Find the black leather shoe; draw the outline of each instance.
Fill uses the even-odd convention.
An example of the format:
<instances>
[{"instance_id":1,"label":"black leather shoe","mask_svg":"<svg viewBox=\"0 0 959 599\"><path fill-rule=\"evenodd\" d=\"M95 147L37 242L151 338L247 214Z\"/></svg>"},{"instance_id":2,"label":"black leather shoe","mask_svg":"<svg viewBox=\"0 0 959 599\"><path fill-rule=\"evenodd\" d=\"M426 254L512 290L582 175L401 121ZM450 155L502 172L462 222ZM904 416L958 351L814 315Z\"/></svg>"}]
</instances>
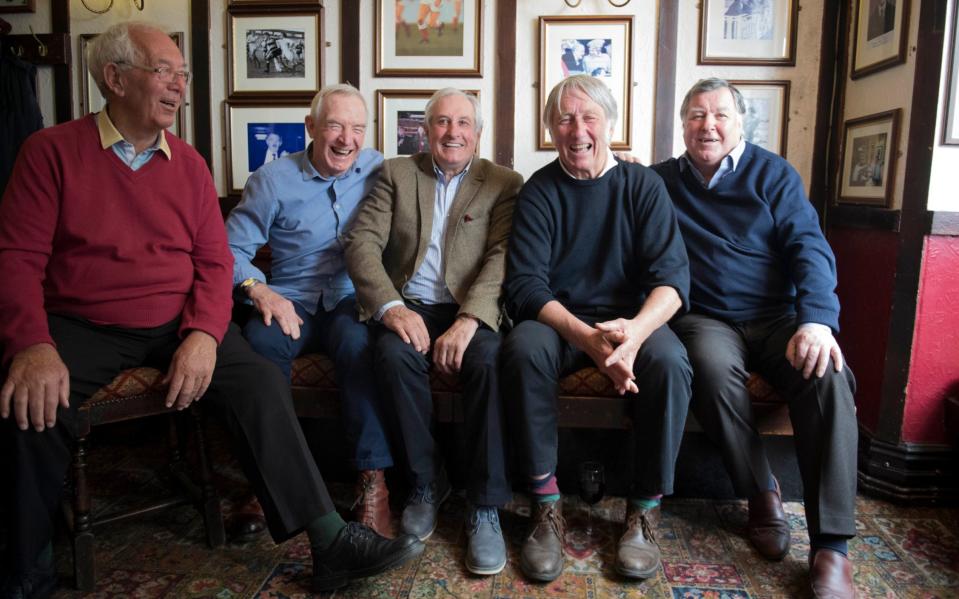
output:
<instances>
[{"instance_id":1,"label":"black leather shoe","mask_svg":"<svg viewBox=\"0 0 959 599\"><path fill-rule=\"evenodd\" d=\"M340 532L332 544L324 550L312 549L313 569L312 588L314 592L330 591L344 586L352 580L376 575L408 562L422 554L426 546L413 535L405 534L391 540L379 535L364 525L350 521Z\"/></svg>"},{"instance_id":2,"label":"black leather shoe","mask_svg":"<svg viewBox=\"0 0 959 599\"><path fill-rule=\"evenodd\" d=\"M230 542L241 543L255 541L266 529L266 523L263 511L256 497L252 495L234 505L233 511L225 520L225 526Z\"/></svg>"},{"instance_id":3,"label":"black leather shoe","mask_svg":"<svg viewBox=\"0 0 959 599\"><path fill-rule=\"evenodd\" d=\"M24 574L6 574L0 583L0 599L45 599L51 596L57 587L57 578L53 555L52 544L48 544L42 551L34 567L28 572Z\"/></svg>"}]
</instances>

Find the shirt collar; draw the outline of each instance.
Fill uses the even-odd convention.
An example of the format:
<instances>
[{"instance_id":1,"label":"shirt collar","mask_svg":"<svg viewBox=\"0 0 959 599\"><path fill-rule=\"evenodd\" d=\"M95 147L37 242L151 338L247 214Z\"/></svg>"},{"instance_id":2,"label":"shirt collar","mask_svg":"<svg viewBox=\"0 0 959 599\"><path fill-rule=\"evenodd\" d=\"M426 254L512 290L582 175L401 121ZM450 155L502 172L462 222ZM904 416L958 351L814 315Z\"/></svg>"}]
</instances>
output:
<instances>
[{"instance_id":1,"label":"shirt collar","mask_svg":"<svg viewBox=\"0 0 959 599\"><path fill-rule=\"evenodd\" d=\"M108 114L105 106L97 115L96 121L100 139L101 147L106 150L119 142L126 141L117 129ZM168 159L172 159L172 154L164 134L162 130L158 135L157 141L148 149L159 149Z\"/></svg>"},{"instance_id":2,"label":"shirt collar","mask_svg":"<svg viewBox=\"0 0 959 599\"><path fill-rule=\"evenodd\" d=\"M615 167L618 164L611 149L607 146L607 153L605 165L603 169L596 178L600 178ZM563 171L569 176L574 179L580 179L569 172L563 164L562 160L558 160Z\"/></svg>"},{"instance_id":3,"label":"shirt collar","mask_svg":"<svg viewBox=\"0 0 959 599\"><path fill-rule=\"evenodd\" d=\"M734 173L738 167L738 164L745 150L746 144L745 139L741 139L738 145L724 157L722 162L727 165L727 170ZM688 166L694 166L687 151L682 154L679 159L679 165L682 172ZM697 173L699 169L695 169Z\"/></svg>"},{"instance_id":4,"label":"shirt collar","mask_svg":"<svg viewBox=\"0 0 959 599\"><path fill-rule=\"evenodd\" d=\"M439 168L434 159L431 158L434 169L434 173L436 174L439 181L445 182L445 173ZM461 172L453 176L450 180L457 179L462 179L469 171L472 164L472 159Z\"/></svg>"}]
</instances>

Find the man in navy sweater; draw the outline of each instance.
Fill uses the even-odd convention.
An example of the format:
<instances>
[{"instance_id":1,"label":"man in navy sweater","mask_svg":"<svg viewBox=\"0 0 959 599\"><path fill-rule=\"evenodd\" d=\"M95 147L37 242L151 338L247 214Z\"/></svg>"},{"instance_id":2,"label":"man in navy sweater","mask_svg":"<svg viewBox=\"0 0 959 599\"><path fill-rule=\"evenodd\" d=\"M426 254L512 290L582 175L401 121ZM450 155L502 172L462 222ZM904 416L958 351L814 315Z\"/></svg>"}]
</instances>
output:
<instances>
[{"instance_id":1,"label":"man in navy sweater","mask_svg":"<svg viewBox=\"0 0 959 599\"><path fill-rule=\"evenodd\" d=\"M552 90L543 114L560 158L536 172L521 190L514 216L504 289L510 314L517 323L504 343L501 361L504 397L513 414L533 502L533 522L521 554L521 569L529 579L550 582L562 573L564 523L555 472L558 446L556 397L560 377L587 366L597 366L622 394L630 394L636 431L635 472L625 531L617 547L616 570L624 576L648 578L658 572L661 554L653 538L661 497L672 492L673 471L690 399L691 369L682 344L664 323L686 306L689 283L688 262L671 203L658 176L644 166L617 161L607 145L617 118L617 106L606 84L586 74L565 78Z\"/></svg>"},{"instance_id":2,"label":"man in navy sweater","mask_svg":"<svg viewBox=\"0 0 959 599\"><path fill-rule=\"evenodd\" d=\"M690 261L690 312L670 324L686 345L694 373L692 409L709 437L719 446L738 495L749 497L748 538L764 558L780 561L789 551L790 529L783 511L778 483L773 476L752 418L750 399L745 384L751 370L757 371L788 399L803 484L806 514L811 543L809 558L814 596L852 597L852 572L847 556L847 540L855 534L857 427L853 395L856 382L833 335L839 328L835 261L797 172L782 158L742 139L744 104L740 91L722 79L700 80L687 94L680 110L687 152L653 167L663 178L674 203Z\"/></svg>"}]
</instances>

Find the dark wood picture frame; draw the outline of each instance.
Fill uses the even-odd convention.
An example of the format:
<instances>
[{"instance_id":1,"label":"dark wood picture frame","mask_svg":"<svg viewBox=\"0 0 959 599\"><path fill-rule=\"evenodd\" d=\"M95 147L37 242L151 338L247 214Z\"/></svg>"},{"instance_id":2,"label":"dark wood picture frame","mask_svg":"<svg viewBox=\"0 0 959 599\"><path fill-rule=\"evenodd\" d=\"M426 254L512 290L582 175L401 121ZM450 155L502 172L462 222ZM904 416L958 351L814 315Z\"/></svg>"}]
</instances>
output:
<instances>
[{"instance_id":1,"label":"dark wood picture frame","mask_svg":"<svg viewBox=\"0 0 959 599\"><path fill-rule=\"evenodd\" d=\"M778 142L775 148L762 144L756 144L776 153L785 158L788 144L789 104L792 83L788 80L728 80L733 85L746 97L751 88L778 88L782 98L779 107L780 122L778 124ZM757 143L747 137L745 131L748 127L744 121L744 137L749 141Z\"/></svg>"},{"instance_id":2,"label":"dark wood picture frame","mask_svg":"<svg viewBox=\"0 0 959 599\"><path fill-rule=\"evenodd\" d=\"M236 121L245 122L244 120L234 118L234 112L242 110L277 110L292 109L283 121L268 120L268 122L281 122L285 124L302 123L310 110L310 101L302 99L279 99L257 100L244 99L240 100L227 100L223 102L224 120L223 136L224 140L224 168L226 175L225 187L228 195L240 195L251 171L247 169L234 169L235 159L240 159L249 151L248 139L245 135L241 140L233 132ZM306 134L304 148L309 146L308 133Z\"/></svg>"},{"instance_id":3,"label":"dark wood picture frame","mask_svg":"<svg viewBox=\"0 0 959 599\"><path fill-rule=\"evenodd\" d=\"M862 204L885 208L891 207L895 185L896 168L899 149L899 130L902 110L898 108L845 121L843 131L837 204Z\"/></svg>"},{"instance_id":4,"label":"dark wood picture frame","mask_svg":"<svg viewBox=\"0 0 959 599\"><path fill-rule=\"evenodd\" d=\"M23 0L22 4L10 5L8 0L0 0L0 13L35 13L35 0Z\"/></svg>"},{"instance_id":5,"label":"dark wood picture frame","mask_svg":"<svg viewBox=\"0 0 959 599\"><path fill-rule=\"evenodd\" d=\"M397 118L395 123L393 115L389 114L387 104L391 101L411 100L417 102L417 108L421 102L424 109L428 99L438 90L432 89L377 89L376 94L376 147L387 158L410 154L401 154L393 150L398 149L398 142L395 146L387 141L387 125L393 125L400 126ZM478 98L480 98L480 90L471 89L462 91ZM424 129L428 126L424 121L422 125ZM477 146L477 155L479 152L479 140Z\"/></svg>"},{"instance_id":6,"label":"dark wood picture frame","mask_svg":"<svg viewBox=\"0 0 959 599\"><path fill-rule=\"evenodd\" d=\"M905 63L907 55L910 5L910 0L856 0L854 7L852 38L851 79L856 79ZM877 24L871 11L877 2L894 2L893 22L891 28L888 22ZM882 52L868 47L870 40L878 40L882 43L874 44L877 48L884 47ZM867 38L873 29L879 30L886 29L884 33L879 34L872 38ZM887 35L892 39L879 40ZM864 17L864 11L870 14Z\"/></svg>"},{"instance_id":7,"label":"dark wood picture frame","mask_svg":"<svg viewBox=\"0 0 959 599\"><path fill-rule=\"evenodd\" d=\"M759 54L763 49L763 43L753 41L750 48L744 41L742 49L727 48L724 54L719 48L709 51L713 38L710 34L711 25L716 29L715 22L718 18L723 18L722 27L724 34L728 31L735 31L739 30L738 15L718 14L721 0L700 0L699 29L697 63L702 65L795 66L796 57L799 5L799 0L778 0L788 5L780 16L785 22L785 30L772 43L766 44L772 48L776 46L776 41L782 42L785 49L785 54L778 56L769 52L765 55ZM737 42L726 42L730 47ZM714 5L711 12L710 5Z\"/></svg>"}]
</instances>

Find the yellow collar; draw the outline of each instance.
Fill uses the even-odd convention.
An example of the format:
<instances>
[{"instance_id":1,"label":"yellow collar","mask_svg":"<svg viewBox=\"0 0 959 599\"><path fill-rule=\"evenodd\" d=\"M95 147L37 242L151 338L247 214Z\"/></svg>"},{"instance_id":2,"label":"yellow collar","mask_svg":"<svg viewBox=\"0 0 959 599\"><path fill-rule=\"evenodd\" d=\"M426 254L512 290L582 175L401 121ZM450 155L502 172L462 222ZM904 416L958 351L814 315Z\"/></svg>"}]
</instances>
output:
<instances>
[{"instance_id":1,"label":"yellow collar","mask_svg":"<svg viewBox=\"0 0 959 599\"><path fill-rule=\"evenodd\" d=\"M120 141L125 141L122 135L116 128L109 116L105 106L97 115L96 120L102 149L108 149ZM162 130L158 138L158 142L154 144L168 159L172 158L171 151Z\"/></svg>"}]
</instances>

